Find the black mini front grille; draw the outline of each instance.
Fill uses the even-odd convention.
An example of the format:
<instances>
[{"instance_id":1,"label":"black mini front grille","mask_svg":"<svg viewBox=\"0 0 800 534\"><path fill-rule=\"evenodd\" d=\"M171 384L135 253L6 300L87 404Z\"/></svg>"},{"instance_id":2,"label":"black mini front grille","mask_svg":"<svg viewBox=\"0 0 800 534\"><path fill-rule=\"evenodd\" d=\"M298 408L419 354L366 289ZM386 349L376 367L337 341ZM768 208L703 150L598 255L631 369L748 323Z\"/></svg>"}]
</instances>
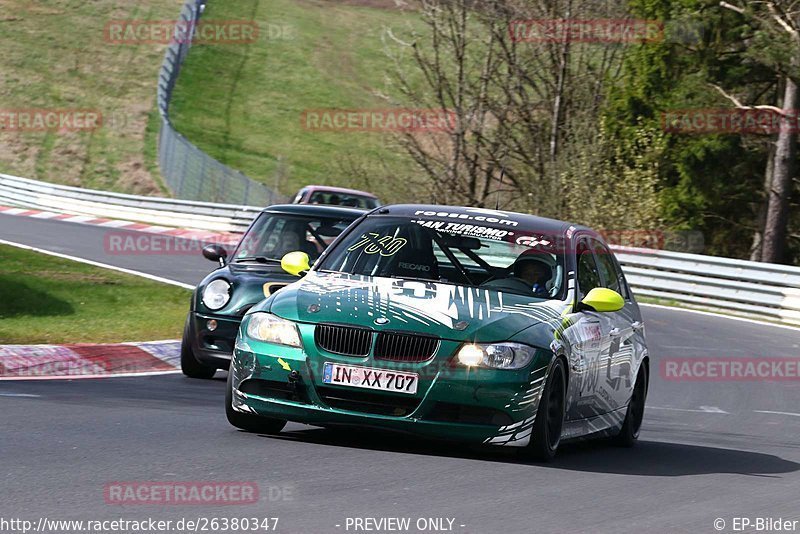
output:
<instances>
[{"instance_id":1,"label":"black mini front grille","mask_svg":"<svg viewBox=\"0 0 800 534\"><path fill-rule=\"evenodd\" d=\"M428 360L433 357L439 345L439 339L431 336L424 336L413 334L405 334L389 332L382 332L378 334L375 351L375 359L396 361L401 362L420 362Z\"/></svg>"},{"instance_id":2,"label":"black mini front grille","mask_svg":"<svg viewBox=\"0 0 800 534\"><path fill-rule=\"evenodd\" d=\"M342 355L363 357L369 355L372 338L372 331L367 329L335 325L318 324L315 329L315 342L318 347L329 352Z\"/></svg>"},{"instance_id":3,"label":"black mini front grille","mask_svg":"<svg viewBox=\"0 0 800 534\"><path fill-rule=\"evenodd\" d=\"M317 387L317 391L322 401L331 408L381 415L402 417L411 414L419 405L422 399L409 395L404 396L380 394L362 391L341 388L323 387Z\"/></svg>"}]
</instances>

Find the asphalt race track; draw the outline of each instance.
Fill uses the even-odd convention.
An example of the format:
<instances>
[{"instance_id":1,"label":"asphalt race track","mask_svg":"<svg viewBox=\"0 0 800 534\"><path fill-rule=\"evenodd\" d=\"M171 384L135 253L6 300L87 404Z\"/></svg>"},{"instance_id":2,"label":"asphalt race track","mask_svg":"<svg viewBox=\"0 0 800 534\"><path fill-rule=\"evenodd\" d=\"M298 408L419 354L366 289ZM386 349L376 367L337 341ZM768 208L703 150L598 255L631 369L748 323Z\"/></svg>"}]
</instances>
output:
<instances>
[{"instance_id":1,"label":"asphalt race track","mask_svg":"<svg viewBox=\"0 0 800 534\"><path fill-rule=\"evenodd\" d=\"M554 463L543 465L523 462L507 451L491 451L356 432L335 432L291 423L279 438L242 433L227 424L223 411L224 372L212 381L190 380L178 374L153 377L62 381L0 382L0 449L2 485L0 517L67 519L171 519L207 517L279 517L278 533L355 532L347 518L410 517L413 529L418 518L451 518L453 533L615 532L716 532L715 519L725 519L725 532L733 532L734 517L800 519L800 381L687 382L662 380L658 370L661 359L676 357L784 357L800 355L800 331L677 310L644 308L653 373L641 441L635 449L620 449L599 441L563 447ZM0 215L0 238L194 284L214 265L198 256L110 256L103 252L103 227ZM103 487L116 481L254 481L260 488L260 503L240 506L124 506L105 503Z\"/></svg>"}]
</instances>

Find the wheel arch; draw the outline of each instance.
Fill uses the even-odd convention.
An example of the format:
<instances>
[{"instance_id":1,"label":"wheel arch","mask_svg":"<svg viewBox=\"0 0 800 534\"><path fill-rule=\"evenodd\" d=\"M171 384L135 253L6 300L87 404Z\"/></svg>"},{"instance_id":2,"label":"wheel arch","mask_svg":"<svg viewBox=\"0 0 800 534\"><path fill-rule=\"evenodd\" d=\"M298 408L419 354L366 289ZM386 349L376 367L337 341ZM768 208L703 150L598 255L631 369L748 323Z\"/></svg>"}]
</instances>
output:
<instances>
[{"instance_id":1,"label":"wheel arch","mask_svg":"<svg viewBox=\"0 0 800 534\"><path fill-rule=\"evenodd\" d=\"M649 390L650 378L650 358L648 353L643 358L640 364L639 369L644 370L645 376L645 394L647 394ZM637 375L638 377L638 370Z\"/></svg>"}]
</instances>

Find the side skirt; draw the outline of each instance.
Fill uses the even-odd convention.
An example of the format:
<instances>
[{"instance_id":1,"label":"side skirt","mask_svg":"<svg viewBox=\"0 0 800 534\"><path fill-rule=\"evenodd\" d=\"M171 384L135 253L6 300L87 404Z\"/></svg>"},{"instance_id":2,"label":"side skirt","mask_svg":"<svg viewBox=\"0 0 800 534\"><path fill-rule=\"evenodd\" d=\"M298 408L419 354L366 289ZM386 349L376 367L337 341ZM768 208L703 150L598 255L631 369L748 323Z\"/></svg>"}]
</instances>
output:
<instances>
[{"instance_id":1,"label":"side skirt","mask_svg":"<svg viewBox=\"0 0 800 534\"><path fill-rule=\"evenodd\" d=\"M570 421L565 421L562 433L562 442L567 441L576 440L587 437L609 437L617 435L621 429L627 410L627 405L612 412L589 418Z\"/></svg>"}]
</instances>

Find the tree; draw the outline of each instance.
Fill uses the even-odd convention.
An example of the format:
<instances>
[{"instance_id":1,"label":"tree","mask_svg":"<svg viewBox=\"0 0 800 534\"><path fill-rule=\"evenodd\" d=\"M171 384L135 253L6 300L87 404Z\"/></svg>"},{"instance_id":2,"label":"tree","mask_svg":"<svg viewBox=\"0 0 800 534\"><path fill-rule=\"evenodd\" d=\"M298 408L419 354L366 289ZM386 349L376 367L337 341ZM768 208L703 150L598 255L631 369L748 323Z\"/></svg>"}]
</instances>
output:
<instances>
[{"instance_id":1,"label":"tree","mask_svg":"<svg viewBox=\"0 0 800 534\"><path fill-rule=\"evenodd\" d=\"M751 54L756 60L775 69L776 73L783 77L783 96L780 105L758 107L771 109L780 115L780 126L774 148L767 165L767 175L764 182L768 184L766 211L763 221L763 236L760 240L760 250L754 250L754 256L760 257L761 261L778 263L786 260L790 200L796 171L796 123L800 101L797 83L800 60L800 21L797 10L800 4L793 1L776 0L767 2L745 0L735 5L724 1L720 2L720 6L740 14L758 31ZM739 100L719 90L739 108L753 108L741 104Z\"/></svg>"},{"instance_id":2,"label":"tree","mask_svg":"<svg viewBox=\"0 0 800 534\"><path fill-rule=\"evenodd\" d=\"M753 48L757 33L740 15L719 7L717 0L630 0L633 16L665 20L666 35L664 40L639 46L627 55L620 83L612 87L605 119L610 138L623 147L629 147L629 160L638 154L634 140L637 130L643 126L652 128L663 121L663 111L718 108L730 105L730 99L714 87L725 87L739 95L742 101L760 105L777 97L779 80L773 67L753 56ZM722 132L691 135L667 133L660 168L659 186L665 221L669 226L680 229L697 229L704 233L709 252L729 256L761 258L753 253L761 247L768 197L762 194L770 151L769 137ZM691 39L681 38L681 29L694 28L702 31L690 32Z\"/></svg>"},{"instance_id":3,"label":"tree","mask_svg":"<svg viewBox=\"0 0 800 534\"><path fill-rule=\"evenodd\" d=\"M558 0L546 3L517 0L495 0L480 2L462 0L423 0L421 8L427 31L414 33L410 39L391 38L399 46L394 51L394 82L405 102L412 102L416 107L453 110L456 126L444 135L404 131L400 142L433 183L432 196L438 202L462 203L478 206L502 206L543 215L581 218L592 209L589 198L582 205L565 201L567 189L591 190L597 165L572 165L575 158L593 158L599 166L599 114L604 100L606 84L613 81L620 66L622 47L544 37L540 39L520 38L515 25L522 21L569 19L576 12L587 18L622 18L622 10L615 11L615 4L598 4L588 0Z\"/></svg>"}]
</instances>

